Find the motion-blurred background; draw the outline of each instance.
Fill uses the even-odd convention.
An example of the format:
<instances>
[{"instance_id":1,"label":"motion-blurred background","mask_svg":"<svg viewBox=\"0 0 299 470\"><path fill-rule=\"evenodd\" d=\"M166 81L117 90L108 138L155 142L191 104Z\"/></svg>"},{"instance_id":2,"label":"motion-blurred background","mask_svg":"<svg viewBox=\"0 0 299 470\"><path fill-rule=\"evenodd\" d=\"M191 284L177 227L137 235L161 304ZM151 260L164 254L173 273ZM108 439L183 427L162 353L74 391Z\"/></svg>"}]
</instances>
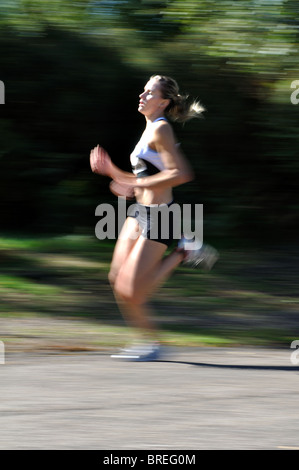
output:
<instances>
[{"instance_id":1,"label":"motion-blurred background","mask_svg":"<svg viewBox=\"0 0 299 470\"><path fill-rule=\"evenodd\" d=\"M196 280L186 269L179 270L158 300L158 311L168 312L171 299L178 307L177 329L197 326L204 338L218 329L223 338L232 340L238 330L238 341L265 340L271 327L271 342L289 344L298 318L297 276L298 200L299 159L298 154L298 105L291 101L292 83L299 79L299 5L295 0L192 0L188 1L120 0L2 0L0 7L0 79L5 83L5 104L0 107L0 126L1 290L2 299L0 313L7 318L45 314L95 315L97 319L118 318L106 279L113 243L97 241L94 235L95 207L102 202L117 203L108 188L108 180L92 174L89 165L89 150L99 143L108 150L113 160L124 169L129 169L129 155L143 130L144 118L137 111L139 93L152 73L174 76L182 91L200 100L207 110L203 119L174 127L179 140L196 173L196 180L176 190L177 202L204 203L204 238L222 250L222 257L214 275L197 274ZM179 303L188 296L189 304Z\"/></svg>"}]
</instances>

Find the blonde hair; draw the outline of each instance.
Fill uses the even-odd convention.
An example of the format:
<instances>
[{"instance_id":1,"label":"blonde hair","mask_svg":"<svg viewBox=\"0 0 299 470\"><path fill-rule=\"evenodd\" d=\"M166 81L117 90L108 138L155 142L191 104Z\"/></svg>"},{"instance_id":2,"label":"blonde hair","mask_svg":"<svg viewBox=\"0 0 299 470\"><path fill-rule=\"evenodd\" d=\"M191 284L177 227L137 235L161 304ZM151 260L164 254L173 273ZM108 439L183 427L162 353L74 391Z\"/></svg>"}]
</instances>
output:
<instances>
[{"instance_id":1,"label":"blonde hair","mask_svg":"<svg viewBox=\"0 0 299 470\"><path fill-rule=\"evenodd\" d=\"M150 78L157 80L159 83L162 96L165 99L169 99L170 101L169 105L165 110L165 115L174 121L185 122L193 118L198 117L205 111L205 108L196 100L190 103L188 94L183 96L179 94L179 87L176 81L172 78L167 76L159 75L155 75Z\"/></svg>"}]
</instances>

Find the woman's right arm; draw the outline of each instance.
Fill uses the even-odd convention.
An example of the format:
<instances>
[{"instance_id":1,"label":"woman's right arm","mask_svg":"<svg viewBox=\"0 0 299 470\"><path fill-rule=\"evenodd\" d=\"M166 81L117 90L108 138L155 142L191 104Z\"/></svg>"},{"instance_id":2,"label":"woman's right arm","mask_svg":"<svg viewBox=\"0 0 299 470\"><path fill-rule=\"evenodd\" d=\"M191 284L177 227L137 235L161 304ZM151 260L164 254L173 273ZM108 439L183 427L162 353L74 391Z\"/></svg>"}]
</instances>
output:
<instances>
[{"instance_id":1,"label":"woman's right arm","mask_svg":"<svg viewBox=\"0 0 299 470\"><path fill-rule=\"evenodd\" d=\"M93 172L100 175L107 176L117 181L125 184L129 184L136 181L136 177L131 173L122 170L113 163L107 151L98 145L98 146L91 150L90 155L90 165Z\"/></svg>"}]
</instances>

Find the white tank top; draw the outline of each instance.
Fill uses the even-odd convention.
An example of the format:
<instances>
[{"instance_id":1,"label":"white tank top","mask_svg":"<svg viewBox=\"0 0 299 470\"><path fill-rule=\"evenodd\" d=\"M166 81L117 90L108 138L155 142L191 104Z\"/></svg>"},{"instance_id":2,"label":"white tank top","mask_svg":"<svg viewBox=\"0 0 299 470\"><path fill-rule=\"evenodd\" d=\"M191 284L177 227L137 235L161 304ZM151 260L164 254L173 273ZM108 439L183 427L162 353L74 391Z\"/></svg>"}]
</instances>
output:
<instances>
[{"instance_id":1,"label":"white tank top","mask_svg":"<svg viewBox=\"0 0 299 470\"><path fill-rule=\"evenodd\" d=\"M144 177L152 175L157 173L165 169L163 162L159 153L150 148L146 141L145 137L142 137L137 144L134 149L130 156L130 160L132 168L133 173L138 177ZM156 122L160 120L168 121L163 117L161 117L152 122Z\"/></svg>"}]
</instances>

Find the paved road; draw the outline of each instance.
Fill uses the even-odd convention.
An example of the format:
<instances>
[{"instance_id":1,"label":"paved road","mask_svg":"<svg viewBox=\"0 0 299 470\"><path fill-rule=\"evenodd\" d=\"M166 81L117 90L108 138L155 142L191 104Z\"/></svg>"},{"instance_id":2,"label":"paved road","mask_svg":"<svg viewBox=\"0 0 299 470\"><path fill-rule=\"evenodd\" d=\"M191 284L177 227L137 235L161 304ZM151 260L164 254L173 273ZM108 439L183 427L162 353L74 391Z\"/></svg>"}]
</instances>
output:
<instances>
[{"instance_id":1,"label":"paved road","mask_svg":"<svg viewBox=\"0 0 299 470\"><path fill-rule=\"evenodd\" d=\"M299 367L292 365L290 358L291 350L204 348L178 349L163 362L149 363L121 363L112 361L107 353L47 354L11 354L6 357L6 364L0 366L0 389L1 393L0 416L0 449L105 449L133 450L186 449L264 449L299 448Z\"/></svg>"}]
</instances>

